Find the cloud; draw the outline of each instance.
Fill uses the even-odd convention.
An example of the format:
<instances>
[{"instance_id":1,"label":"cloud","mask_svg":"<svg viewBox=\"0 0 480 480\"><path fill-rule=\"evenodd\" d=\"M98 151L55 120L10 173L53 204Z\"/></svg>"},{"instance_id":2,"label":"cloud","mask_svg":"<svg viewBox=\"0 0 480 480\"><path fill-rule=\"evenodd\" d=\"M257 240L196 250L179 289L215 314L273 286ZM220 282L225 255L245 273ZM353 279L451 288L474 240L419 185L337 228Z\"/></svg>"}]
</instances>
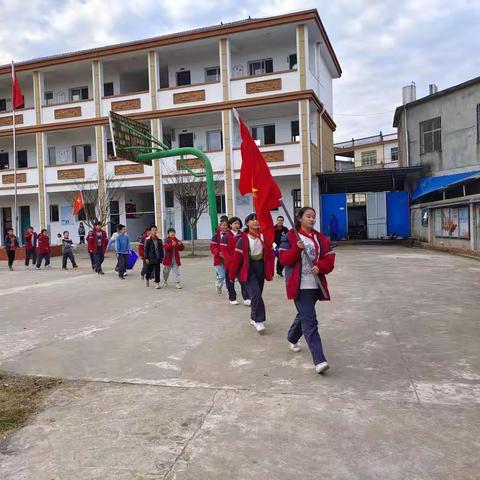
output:
<instances>
[{"instance_id":1,"label":"cloud","mask_svg":"<svg viewBox=\"0 0 480 480\"><path fill-rule=\"evenodd\" d=\"M0 34L0 63L8 63L12 58L17 61L138 39L252 17L260 17L279 14L294 10L317 8L342 66L344 73L341 79L334 81L334 117L337 124L336 141L375 134L381 130L385 133L392 131L393 110L401 103L401 87L413 80L417 85L417 96L424 96L427 92L429 83L436 83L442 89L480 75L479 55L480 39L477 32L480 21L480 2L476 0L356 0L339 0L321 3L309 0L221 1L196 2L192 0L120 0L111 3L101 0L0 0L0 10L4 20Z\"/></svg>"}]
</instances>

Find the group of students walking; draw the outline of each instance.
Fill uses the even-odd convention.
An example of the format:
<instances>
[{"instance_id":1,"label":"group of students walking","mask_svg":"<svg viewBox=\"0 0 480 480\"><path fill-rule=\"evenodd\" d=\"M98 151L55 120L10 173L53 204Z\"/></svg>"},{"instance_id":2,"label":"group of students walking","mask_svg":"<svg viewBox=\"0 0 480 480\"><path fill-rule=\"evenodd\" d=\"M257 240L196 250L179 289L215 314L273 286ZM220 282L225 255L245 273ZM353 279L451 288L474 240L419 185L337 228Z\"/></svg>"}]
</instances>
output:
<instances>
[{"instance_id":1,"label":"group of students walking","mask_svg":"<svg viewBox=\"0 0 480 480\"><path fill-rule=\"evenodd\" d=\"M261 232L256 213L251 213L245 219L245 228L241 232L242 222L238 217L221 218L219 227L212 239L210 247L216 274L216 283L217 293L222 294L222 286L226 284L230 304L237 305L235 286L235 281L239 280L245 305L251 305L250 323L260 334L265 331L266 312L263 294L265 281L271 281L274 276L274 262L277 254L277 274L282 277L285 268L286 297L294 301L297 314L287 334L290 349L295 352L301 351L300 339L303 334L311 353L316 372L321 374L329 370L318 329L318 322L315 308L317 301L330 301L326 275L334 269L335 256L327 237L314 229L317 214L312 207L303 207L297 214L295 229L288 230L283 224L283 217L277 218L274 244L269 244Z\"/></svg>"}]
</instances>

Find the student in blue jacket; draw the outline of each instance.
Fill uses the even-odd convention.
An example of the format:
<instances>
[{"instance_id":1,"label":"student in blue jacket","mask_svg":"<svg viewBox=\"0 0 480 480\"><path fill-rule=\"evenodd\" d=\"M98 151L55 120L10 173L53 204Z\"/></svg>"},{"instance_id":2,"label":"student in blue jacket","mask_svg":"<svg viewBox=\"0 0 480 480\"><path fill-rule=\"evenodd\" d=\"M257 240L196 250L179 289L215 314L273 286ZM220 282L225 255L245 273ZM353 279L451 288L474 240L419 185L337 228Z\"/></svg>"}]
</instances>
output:
<instances>
[{"instance_id":1,"label":"student in blue jacket","mask_svg":"<svg viewBox=\"0 0 480 480\"><path fill-rule=\"evenodd\" d=\"M126 227L120 223L117 227L118 234L115 239L115 249L117 256L118 264L118 272L119 278L123 280L127 269L129 253L130 249L130 242L128 237L126 233Z\"/></svg>"}]
</instances>

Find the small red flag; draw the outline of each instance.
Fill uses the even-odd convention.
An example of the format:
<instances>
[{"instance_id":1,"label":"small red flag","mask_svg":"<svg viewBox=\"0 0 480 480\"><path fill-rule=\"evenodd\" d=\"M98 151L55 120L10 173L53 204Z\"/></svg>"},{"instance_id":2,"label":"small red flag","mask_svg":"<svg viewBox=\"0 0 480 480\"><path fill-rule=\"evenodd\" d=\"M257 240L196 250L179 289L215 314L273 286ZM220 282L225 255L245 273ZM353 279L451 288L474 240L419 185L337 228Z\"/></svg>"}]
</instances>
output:
<instances>
[{"instance_id":1,"label":"small red flag","mask_svg":"<svg viewBox=\"0 0 480 480\"><path fill-rule=\"evenodd\" d=\"M240 175L239 190L242 195L249 193L253 193L253 201L255 210L265 241L272 244L274 240L274 227L271 214L271 210L279 208L281 204L282 194L280 188L273 178L270 170L262 154L250 133L248 128L239 116L237 118L240 124L241 137L242 141L241 148L242 162Z\"/></svg>"},{"instance_id":2,"label":"small red flag","mask_svg":"<svg viewBox=\"0 0 480 480\"><path fill-rule=\"evenodd\" d=\"M84 203L83 196L81 191L78 191L74 202L73 205L73 215L78 215L78 214L84 207Z\"/></svg>"},{"instance_id":3,"label":"small red flag","mask_svg":"<svg viewBox=\"0 0 480 480\"><path fill-rule=\"evenodd\" d=\"M13 110L24 108L24 97L17 78L16 76L13 61L12 63L12 104Z\"/></svg>"}]
</instances>

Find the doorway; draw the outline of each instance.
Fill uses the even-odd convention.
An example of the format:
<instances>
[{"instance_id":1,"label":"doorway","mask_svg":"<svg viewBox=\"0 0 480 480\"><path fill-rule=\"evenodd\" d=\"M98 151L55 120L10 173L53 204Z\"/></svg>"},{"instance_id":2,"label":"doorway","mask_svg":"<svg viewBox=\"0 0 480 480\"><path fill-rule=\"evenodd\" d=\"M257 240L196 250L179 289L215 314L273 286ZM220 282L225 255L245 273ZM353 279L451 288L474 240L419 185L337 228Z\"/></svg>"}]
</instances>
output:
<instances>
[{"instance_id":1,"label":"doorway","mask_svg":"<svg viewBox=\"0 0 480 480\"><path fill-rule=\"evenodd\" d=\"M28 229L30 225L30 207L28 206L21 206L20 209L20 232L17 232L17 235L19 239L23 246L23 236L24 234Z\"/></svg>"},{"instance_id":2,"label":"doorway","mask_svg":"<svg viewBox=\"0 0 480 480\"><path fill-rule=\"evenodd\" d=\"M356 193L354 194L347 194L348 220L348 238L351 239L362 240L367 239L367 217L366 198L366 194L362 193Z\"/></svg>"},{"instance_id":3,"label":"doorway","mask_svg":"<svg viewBox=\"0 0 480 480\"><path fill-rule=\"evenodd\" d=\"M188 240L186 241L192 240L192 231L189 223L187 219L196 216L197 212L196 205L196 197L194 196L187 197L185 202L186 206L186 211L182 215L183 236L183 240ZM193 230L193 236L196 241L197 238L197 231L196 226Z\"/></svg>"},{"instance_id":4,"label":"doorway","mask_svg":"<svg viewBox=\"0 0 480 480\"><path fill-rule=\"evenodd\" d=\"M11 207L3 207L2 210L2 243L5 236L9 228L12 228L12 211Z\"/></svg>"}]
</instances>

